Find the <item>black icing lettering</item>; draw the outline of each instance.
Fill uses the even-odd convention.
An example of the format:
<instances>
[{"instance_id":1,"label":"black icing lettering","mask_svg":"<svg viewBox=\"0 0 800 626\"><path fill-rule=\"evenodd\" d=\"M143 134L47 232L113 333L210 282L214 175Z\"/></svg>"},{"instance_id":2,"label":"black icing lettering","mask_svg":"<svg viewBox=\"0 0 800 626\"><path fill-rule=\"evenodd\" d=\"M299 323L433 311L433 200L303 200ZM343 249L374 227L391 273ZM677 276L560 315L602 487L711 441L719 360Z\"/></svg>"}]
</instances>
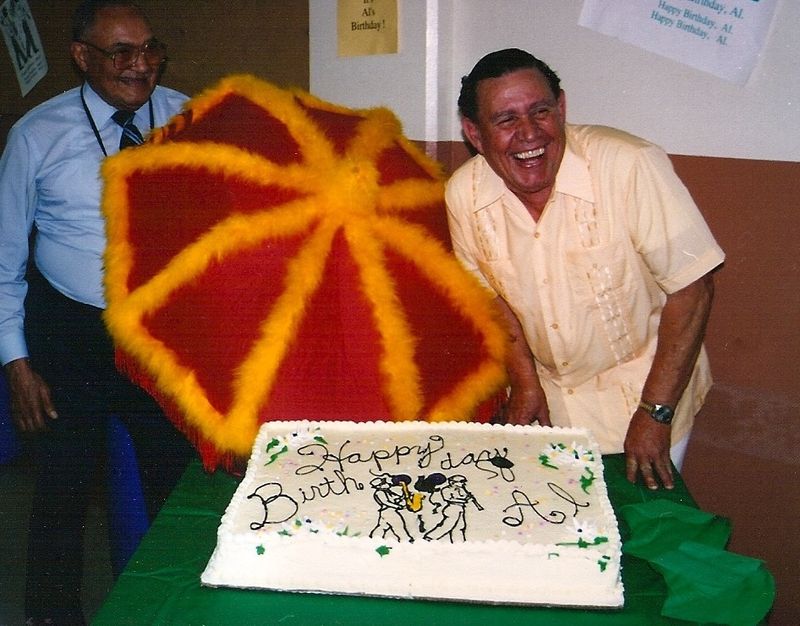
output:
<instances>
[{"instance_id":1,"label":"black icing lettering","mask_svg":"<svg viewBox=\"0 0 800 626\"><path fill-rule=\"evenodd\" d=\"M326 445L319 443L315 443L302 446L297 449L298 456L319 456L321 460L317 463L313 463L299 467L295 472L296 475L304 475L319 471L324 471L324 465L331 458Z\"/></svg>"},{"instance_id":2,"label":"black icing lettering","mask_svg":"<svg viewBox=\"0 0 800 626\"><path fill-rule=\"evenodd\" d=\"M257 530L268 524L279 524L289 520L297 513L299 507L296 501L288 495L283 493L282 485L274 482L265 483L256 488L253 493L247 496L247 499L258 498L262 505L264 512L262 521L249 523L251 530ZM273 519L270 518L272 512Z\"/></svg>"},{"instance_id":3,"label":"black icing lettering","mask_svg":"<svg viewBox=\"0 0 800 626\"><path fill-rule=\"evenodd\" d=\"M442 436L438 435L431 435L426 446L419 448L420 453L420 457L417 464L420 469L427 468L431 463L432 457L442 449L444 448L444 440Z\"/></svg>"},{"instance_id":4,"label":"black icing lettering","mask_svg":"<svg viewBox=\"0 0 800 626\"><path fill-rule=\"evenodd\" d=\"M460 459L454 459L450 452L446 453L444 458L440 464L441 469L446 470L454 470L465 465L474 465L476 469L485 472L489 474L488 479L495 478L500 475L505 482L513 482L515 479L515 475L512 469L515 464L507 458L508 451L505 447L503 456L496 447L493 452L485 449L478 452L469 452L463 455Z\"/></svg>"},{"instance_id":5,"label":"black icing lettering","mask_svg":"<svg viewBox=\"0 0 800 626\"><path fill-rule=\"evenodd\" d=\"M503 513L510 513L501 520L507 525L513 527L519 526L523 523L526 511L532 512L544 521L553 524L562 524L569 517L575 517L579 509L589 507L589 502L578 502L567 490L553 482L546 483L550 491L567 504L571 505L566 512L558 508L554 508L545 514L537 508L542 504L539 500L531 500L525 492L516 489L512 491L512 504L503 509Z\"/></svg>"},{"instance_id":6,"label":"black icing lettering","mask_svg":"<svg viewBox=\"0 0 800 626\"><path fill-rule=\"evenodd\" d=\"M589 501L580 503L568 492L563 488L555 483L549 482L548 485L549 489L557 496L561 498L565 501L573 505L572 516L573 518L577 513L579 508L586 508L590 506Z\"/></svg>"},{"instance_id":7,"label":"black icing lettering","mask_svg":"<svg viewBox=\"0 0 800 626\"><path fill-rule=\"evenodd\" d=\"M389 464L400 465L408 457L418 456L417 467L424 468L430 465L432 456L444 447L444 441L441 436L436 435L430 436L426 445L414 446L396 446L392 448L378 448L368 452L347 450L352 441L346 440L335 453L322 443L309 444L298 448L297 455L311 457L314 461L298 468L294 473L299 476L325 471L327 463L331 463L340 471L345 472L346 465L354 465L366 463L373 464L378 472L383 472L384 466Z\"/></svg>"},{"instance_id":8,"label":"black icing lettering","mask_svg":"<svg viewBox=\"0 0 800 626\"><path fill-rule=\"evenodd\" d=\"M326 476L319 484L306 486L310 493L301 487L297 488L302 497L302 503L310 502L316 499L323 499L332 496L340 496L364 489L364 484L351 477L347 476L338 469L334 471L335 480Z\"/></svg>"},{"instance_id":9,"label":"black icing lettering","mask_svg":"<svg viewBox=\"0 0 800 626\"><path fill-rule=\"evenodd\" d=\"M524 509L529 508L535 511L535 506L540 503L537 501L531 502L528 496L523 492L516 489L512 491L512 499L514 503L503 509L503 514L513 509L515 514L509 514L502 519L503 523L512 527L518 527L524 522Z\"/></svg>"}]
</instances>

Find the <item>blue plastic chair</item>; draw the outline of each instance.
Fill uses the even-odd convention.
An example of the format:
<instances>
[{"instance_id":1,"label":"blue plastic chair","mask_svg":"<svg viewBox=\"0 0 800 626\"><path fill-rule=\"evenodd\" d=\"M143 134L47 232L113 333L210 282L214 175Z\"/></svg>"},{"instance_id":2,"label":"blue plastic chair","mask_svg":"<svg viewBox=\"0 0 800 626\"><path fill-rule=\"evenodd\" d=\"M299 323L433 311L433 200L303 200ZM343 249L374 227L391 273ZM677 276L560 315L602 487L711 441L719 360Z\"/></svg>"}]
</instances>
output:
<instances>
[{"instance_id":1,"label":"blue plastic chair","mask_svg":"<svg viewBox=\"0 0 800 626\"><path fill-rule=\"evenodd\" d=\"M149 523L142 490L139 470L131 438L123 423L116 416L108 419L108 483L109 533L112 570L116 577L120 574L148 529Z\"/></svg>"}]
</instances>

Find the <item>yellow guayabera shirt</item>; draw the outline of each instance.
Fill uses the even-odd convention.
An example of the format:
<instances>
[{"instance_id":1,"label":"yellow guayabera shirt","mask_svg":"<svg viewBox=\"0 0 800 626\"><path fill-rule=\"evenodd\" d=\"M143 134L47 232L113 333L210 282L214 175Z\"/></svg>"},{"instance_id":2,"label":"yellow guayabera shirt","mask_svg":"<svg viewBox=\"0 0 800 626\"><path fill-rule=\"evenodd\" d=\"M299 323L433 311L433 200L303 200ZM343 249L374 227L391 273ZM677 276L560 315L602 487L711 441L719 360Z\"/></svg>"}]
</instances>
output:
<instances>
[{"instance_id":1,"label":"yellow guayabera shirt","mask_svg":"<svg viewBox=\"0 0 800 626\"><path fill-rule=\"evenodd\" d=\"M584 427L592 431L604 454L621 452L629 421L636 408L656 350L658 323L667 294L680 290L722 263L724 257L687 190L677 177L666 154L655 145L608 127L567 125L567 147L556 180L555 189L538 223L479 154L458 169L447 184L446 197L450 227L455 253L466 268L509 304L521 323L535 359L554 425ZM686 436L711 384L710 366L703 348L682 399L677 406L672 435L673 444Z\"/></svg>"}]
</instances>

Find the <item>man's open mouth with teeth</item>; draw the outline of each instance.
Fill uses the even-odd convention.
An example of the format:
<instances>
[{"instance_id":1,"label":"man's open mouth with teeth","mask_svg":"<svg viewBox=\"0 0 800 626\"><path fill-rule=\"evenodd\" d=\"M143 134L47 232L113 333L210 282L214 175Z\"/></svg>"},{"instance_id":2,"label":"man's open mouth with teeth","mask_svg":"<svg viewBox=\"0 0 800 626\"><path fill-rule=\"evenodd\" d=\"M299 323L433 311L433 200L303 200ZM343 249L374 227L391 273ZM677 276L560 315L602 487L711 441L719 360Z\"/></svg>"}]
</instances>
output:
<instances>
[{"instance_id":1,"label":"man's open mouth with teeth","mask_svg":"<svg viewBox=\"0 0 800 626\"><path fill-rule=\"evenodd\" d=\"M540 157L544 155L545 151L545 147L541 147L541 148L520 152L513 154L513 157L518 160L523 161Z\"/></svg>"}]
</instances>

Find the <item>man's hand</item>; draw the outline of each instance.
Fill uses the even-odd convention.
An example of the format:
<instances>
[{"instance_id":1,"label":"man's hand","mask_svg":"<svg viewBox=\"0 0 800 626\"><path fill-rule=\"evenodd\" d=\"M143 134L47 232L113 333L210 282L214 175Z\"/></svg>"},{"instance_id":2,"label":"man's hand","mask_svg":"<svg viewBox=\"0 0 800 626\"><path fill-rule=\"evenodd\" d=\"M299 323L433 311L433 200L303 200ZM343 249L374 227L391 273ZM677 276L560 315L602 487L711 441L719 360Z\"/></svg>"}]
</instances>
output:
<instances>
[{"instance_id":1,"label":"man's hand","mask_svg":"<svg viewBox=\"0 0 800 626\"><path fill-rule=\"evenodd\" d=\"M626 477L630 482L635 483L637 478L637 474L641 474L645 484L651 491L659 488L657 477L666 489L672 489L674 485L670 455L670 441L671 429L669 425L661 424L652 419L653 418L640 408L635 411L628 428L624 444L624 449L626 456Z\"/></svg>"},{"instance_id":2,"label":"man's hand","mask_svg":"<svg viewBox=\"0 0 800 626\"><path fill-rule=\"evenodd\" d=\"M682 289L667 296L659 324L657 348L651 368L643 387L641 397L651 402L676 406L688 383L701 347L714 293L713 273L708 273ZM658 489L657 476L668 490L673 487L670 455L670 426L659 423L639 407L634 413L628 428L624 444L628 480L635 482L637 474L641 473L647 488Z\"/></svg>"},{"instance_id":3,"label":"man's hand","mask_svg":"<svg viewBox=\"0 0 800 626\"><path fill-rule=\"evenodd\" d=\"M27 358L12 361L4 366L9 386L12 418L16 426L20 432L39 432L47 429L47 420L59 417L52 402L49 387L44 381L32 368Z\"/></svg>"},{"instance_id":4,"label":"man's hand","mask_svg":"<svg viewBox=\"0 0 800 626\"><path fill-rule=\"evenodd\" d=\"M527 344L521 324L509 306L500 296L495 301L508 332L509 346L506 362L506 366L511 388L510 396L504 408L504 423L525 425L537 422L544 426L551 426L548 404L535 367L533 356Z\"/></svg>"},{"instance_id":5,"label":"man's hand","mask_svg":"<svg viewBox=\"0 0 800 626\"><path fill-rule=\"evenodd\" d=\"M526 425L536 422L544 426L551 426L549 415L549 410L544 392L536 379L535 384L531 384L524 387L512 385L510 395L504 410L505 423Z\"/></svg>"}]
</instances>

